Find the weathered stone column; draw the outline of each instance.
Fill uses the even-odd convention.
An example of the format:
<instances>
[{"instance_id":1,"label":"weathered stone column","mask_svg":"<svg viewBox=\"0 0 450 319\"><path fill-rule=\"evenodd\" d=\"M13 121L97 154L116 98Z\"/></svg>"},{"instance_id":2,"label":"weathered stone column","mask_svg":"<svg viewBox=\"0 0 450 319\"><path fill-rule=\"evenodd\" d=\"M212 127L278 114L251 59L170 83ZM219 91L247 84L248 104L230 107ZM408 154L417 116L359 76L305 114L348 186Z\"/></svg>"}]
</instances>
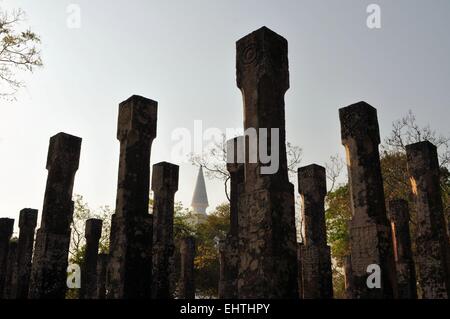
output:
<instances>
[{"instance_id":1,"label":"weathered stone column","mask_svg":"<svg viewBox=\"0 0 450 319\"><path fill-rule=\"evenodd\" d=\"M302 208L302 216L304 228L305 240L303 247L302 255L303 299L328 299L333 297L331 258L331 253L330 248L327 244L325 217L325 197L327 192L326 185L326 175L325 168L314 164L309 166L298 168L298 178L299 192L302 198L303 203Z\"/></svg>"},{"instance_id":2,"label":"weathered stone column","mask_svg":"<svg viewBox=\"0 0 450 319\"><path fill-rule=\"evenodd\" d=\"M289 182L286 156L284 94L289 87L289 77L287 51L288 45L286 39L264 27L237 41L237 85L242 92L244 103L244 128L249 141L245 148L249 150L249 158L245 164L245 185L239 199L239 257L238 298L290 298L294 299L298 297L297 272L297 249L295 223L294 194L294 186ZM271 154L270 159L266 158L267 154ZM256 163L253 158L256 154Z\"/></svg>"},{"instance_id":3,"label":"weathered stone column","mask_svg":"<svg viewBox=\"0 0 450 319\"><path fill-rule=\"evenodd\" d=\"M418 280L422 293L422 298L431 299L446 299L450 297L450 264L449 239L445 227L445 223L440 185L440 171L437 154L437 148L431 143L427 141L406 146L407 160L408 170L412 187L412 193L415 204L416 218L415 217L416 229L415 233L416 253L415 259L418 275Z\"/></svg>"},{"instance_id":4,"label":"weathered stone column","mask_svg":"<svg viewBox=\"0 0 450 319\"><path fill-rule=\"evenodd\" d=\"M239 195L242 191L244 180L244 149L244 141L243 137L237 137L227 141L227 169L230 175L230 229L225 239L219 245L220 264L219 283L219 289L218 294L220 299L233 299L237 298L237 283L239 267L238 244L238 207Z\"/></svg>"},{"instance_id":5,"label":"weathered stone column","mask_svg":"<svg viewBox=\"0 0 450 319\"><path fill-rule=\"evenodd\" d=\"M297 250L297 256L298 272L298 276L297 280L298 284L298 295L299 299L303 299L304 294L303 289L303 264L302 262L303 258L302 253L303 255L303 243L298 243Z\"/></svg>"},{"instance_id":6,"label":"weathered stone column","mask_svg":"<svg viewBox=\"0 0 450 319\"><path fill-rule=\"evenodd\" d=\"M345 299L352 299L354 298L353 293L354 287L352 269L351 257L352 256L348 255L344 257L344 265L345 295Z\"/></svg>"},{"instance_id":7,"label":"weathered stone column","mask_svg":"<svg viewBox=\"0 0 450 319\"><path fill-rule=\"evenodd\" d=\"M173 260L174 248L173 222L174 214L174 201L175 193L178 189L179 166L166 162L163 162L153 165L152 178L152 190L154 194L153 211L153 250L152 299L168 299L173 298L174 287L171 287L171 276L174 270Z\"/></svg>"},{"instance_id":8,"label":"weathered stone column","mask_svg":"<svg viewBox=\"0 0 450 319\"><path fill-rule=\"evenodd\" d=\"M0 218L0 296L3 291L5 282L7 264L8 256L9 244L13 231L14 223L14 219L6 218Z\"/></svg>"},{"instance_id":9,"label":"weathered stone column","mask_svg":"<svg viewBox=\"0 0 450 319\"><path fill-rule=\"evenodd\" d=\"M29 299L64 299L67 287L66 283L67 277L68 256L71 232L70 225L72 221L74 205L72 199L72 194L75 175L79 164L81 144L81 138L64 133L59 133L50 139L47 163L48 176L44 199L40 229L37 231L35 249L33 260L30 284Z\"/></svg>"},{"instance_id":10,"label":"weathered stone column","mask_svg":"<svg viewBox=\"0 0 450 319\"><path fill-rule=\"evenodd\" d=\"M107 270L108 258L108 254L99 254L97 260L97 284L96 295L94 299L105 299L106 297L106 284Z\"/></svg>"},{"instance_id":11,"label":"weathered stone column","mask_svg":"<svg viewBox=\"0 0 450 319\"><path fill-rule=\"evenodd\" d=\"M351 257L354 286L354 298L358 299L383 298L394 298L397 286L395 264L393 255L390 225L387 219L378 145L380 142L378 122L376 109L363 101L339 110L341 129L342 142L346 149L347 161L352 207L352 218L349 231L350 235ZM369 288L367 284L368 273L367 268L371 263L379 266L381 270L381 288Z\"/></svg>"},{"instance_id":12,"label":"weathered stone column","mask_svg":"<svg viewBox=\"0 0 450 319\"><path fill-rule=\"evenodd\" d=\"M13 279L12 298L17 299L26 299L28 295L31 269L31 265L33 252L35 230L37 223L38 210L26 208L20 211L19 224L20 229L18 242L17 255L17 271Z\"/></svg>"},{"instance_id":13,"label":"weathered stone column","mask_svg":"<svg viewBox=\"0 0 450 319\"><path fill-rule=\"evenodd\" d=\"M390 218L393 237L393 246L397 272L398 290L398 299L417 299L416 281L415 268L412 250L409 223L409 209L407 201L400 199L390 200L388 207L389 218Z\"/></svg>"},{"instance_id":14,"label":"weathered stone column","mask_svg":"<svg viewBox=\"0 0 450 319\"><path fill-rule=\"evenodd\" d=\"M188 237L181 239L180 244L181 265L179 286L178 287L178 299L195 299L195 285L194 272L195 246L195 237Z\"/></svg>"},{"instance_id":15,"label":"weathered stone column","mask_svg":"<svg viewBox=\"0 0 450 319\"><path fill-rule=\"evenodd\" d=\"M116 299L137 298L151 298L152 240L152 218L148 211L150 184L150 158L152 141L156 136L157 108L157 102L138 96L133 96L119 105L119 111L117 137L120 142L120 153L116 209L113 221L114 226L110 252L110 259L108 268L109 278L108 298Z\"/></svg>"},{"instance_id":16,"label":"weathered stone column","mask_svg":"<svg viewBox=\"0 0 450 319\"><path fill-rule=\"evenodd\" d=\"M6 299L13 299L12 293L13 281L14 274L16 273L17 269L17 241L15 240L11 240L9 244L7 262L5 278L3 293L3 298Z\"/></svg>"},{"instance_id":17,"label":"weathered stone column","mask_svg":"<svg viewBox=\"0 0 450 319\"><path fill-rule=\"evenodd\" d=\"M81 280L80 299L95 299L97 291L97 260L99 245L99 241L101 237L102 229L102 219L87 219L85 226L85 232L86 244L84 258L84 263L81 270Z\"/></svg>"}]
</instances>

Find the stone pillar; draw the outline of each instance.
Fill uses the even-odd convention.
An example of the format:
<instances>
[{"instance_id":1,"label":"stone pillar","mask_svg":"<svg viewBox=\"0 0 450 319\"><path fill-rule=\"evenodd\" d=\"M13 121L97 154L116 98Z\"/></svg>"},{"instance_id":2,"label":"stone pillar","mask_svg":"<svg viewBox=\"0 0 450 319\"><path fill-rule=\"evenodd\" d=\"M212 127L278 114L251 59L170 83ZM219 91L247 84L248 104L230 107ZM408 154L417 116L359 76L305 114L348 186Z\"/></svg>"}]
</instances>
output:
<instances>
[{"instance_id":1,"label":"stone pillar","mask_svg":"<svg viewBox=\"0 0 450 319\"><path fill-rule=\"evenodd\" d=\"M238 298L243 298L279 299L298 298L297 271L297 249L295 223L294 194L294 186L289 182L286 156L284 94L289 87L289 77L287 51L288 44L284 38L267 28L263 27L241 39L237 43L237 57L236 61L237 77L237 85L242 92L244 103L244 127L249 143L245 146L249 151L245 165L245 183L239 198L239 255ZM271 153L271 161L266 159L266 153ZM263 150L267 145L267 151Z\"/></svg>"},{"instance_id":2,"label":"stone pillar","mask_svg":"<svg viewBox=\"0 0 450 319\"><path fill-rule=\"evenodd\" d=\"M352 299L354 298L353 293L354 287L352 269L351 257L352 256L348 255L344 257L344 270L345 290L345 299Z\"/></svg>"},{"instance_id":3,"label":"stone pillar","mask_svg":"<svg viewBox=\"0 0 450 319\"><path fill-rule=\"evenodd\" d=\"M220 264L219 283L219 299L237 299L237 283L239 267L238 244L238 208L239 194L241 193L244 181L244 153L243 149L244 145L244 141L243 137L237 137L227 141L227 169L230 175L230 229L225 239L219 245Z\"/></svg>"},{"instance_id":4,"label":"stone pillar","mask_svg":"<svg viewBox=\"0 0 450 319\"><path fill-rule=\"evenodd\" d=\"M72 221L74 205L72 199L72 194L75 175L79 164L81 144L81 138L64 133L59 133L50 139L47 163L48 176L44 199L40 229L37 231L30 283L29 298L34 299L65 299L69 247L71 232L70 225Z\"/></svg>"},{"instance_id":5,"label":"stone pillar","mask_svg":"<svg viewBox=\"0 0 450 319\"><path fill-rule=\"evenodd\" d=\"M415 259L418 275L418 280L422 293L422 298L431 299L446 299L450 297L450 264L449 239L445 227L445 223L440 185L440 171L436 147L431 143L427 141L406 146L408 172L409 172L412 189L412 193L415 204L416 218L415 217L416 227L415 235L416 253Z\"/></svg>"},{"instance_id":6,"label":"stone pillar","mask_svg":"<svg viewBox=\"0 0 450 319\"><path fill-rule=\"evenodd\" d=\"M8 256L9 244L13 231L14 223L14 219L6 218L0 218L0 296L3 291L5 282L5 281Z\"/></svg>"},{"instance_id":7,"label":"stone pillar","mask_svg":"<svg viewBox=\"0 0 450 319\"><path fill-rule=\"evenodd\" d=\"M17 299L27 299L28 295L30 276L31 271L35 229L37 224L38 210L26 208L20 211L19 224L20 229L18 242L17 255L17 271L15 274L13 281L12 294L12 298Z\"/></svg>"},{"instance_id":8,"label":"stone pillar","mask_svg":"<svg viewBox=\"0 0 450 319\"><path fill-rule=\"evenodd\" d=\"M330 248L327 244L325 216L325 197L327 192L326 185L326 175L325 168L314 164L309 166L298 168L298 184L299 192L302 198L302 218L304 227L305 241L302 249L303 299L328 299L333 297L331 258L331 253Z\"/></svg>"},{"instance_id":9,"label":"stone pillar","mask_svg":"<svg viewBox=\"0 0 450 319\"><path fill-rule=\"evenodd\" d=\"M80 299L95 299L97 291L97 260L99 245L99 241L101 237L102 229L102 219L87 219L85 226L85 232L86 244L84 258L84 262L82 268L81 276L81 280Z\"/></svg>"},{"instance_id":10,"label":"stone pillar","mask_svg":"<svg viewBox=\"0 0 450 319\"><path fill-rule=\"evenodd\" d=\"M178 299L195 299L195 287L194 272L195 246L195 237L187 237L182 239L181 238L180 247L181 266L180 273L180 278L178 290Z\"/></svg>"},{"instance_id":11,"label":"stone pillar","mask_svg":"<svg viewBox=\"0 0 450 319\"><path fill-rule=\"evenodd\" d=\"M11 240L9 244L6 272L3 293L3 298L6 299L13 299L12 292L13 284L13 277L14 277L16 272L17 272L17 241L15 240Z\"/></svg>"},{"instance_id":12,"label":"stone pillar","mask_svg":"<svg viewBox=\"0 0 450 319\"><path fill-rule=\"evenodd\" d=\"M152 299L168 299L173 298L174 287L171 287L171 277L174 270L173 260L174 248L173 220L174 216L174 201L175 193L178 189L179 166L166 162L163 162L153 165L152 178L152 190L154 194L153 211L153 266Z\"/></svg>"},{"instance_id":13,"label":"stone pillar","mask_svg":"<svg viewBox=\"0 0 450 319\"><path fill-rule=\"evenodd\" d=\"M391 224L393 239L394 254L397 272L398 290L398 299L417 299L415 267L413 257L409 225L409 209L407 201L400 199L390 200L388 207L388 211Z\"/></svg>"},{"instance_id":14,"label":"stone pillar","mask_svg":"<svg viewBox=\"0 0 450 319\"><path fill-rule=\"evenodd\" d=\"M152 216L148 213L150 184L150 158L152 141L156 136L157 108L157 102L138 96L133 96L119 105L117 137L120 142L120 154L116 208L112 231L116 232L112 235L109 266L109 279L108 298L117 299L151 298L152 240Z\"/></svg>"},{"instance_id":15,"label":"stone pillar","mask_svg":"<svg viewBox=\"0 0 450 319\"><path fill-rule=\"evenodd\" d=\"M303 243L298 243L297 252L298 275L297 281L298 283L298 295L299 299L303 299L304 292L303 285L303 262L302 264L303 256L302 257L303 249Z\"/></svg>"},{"instance_id":16,"label":"stone pillar","mask_svg":"<svg viewBox=\"0 0 450 319\"><path fill-rule=\"evenodd\" d=\"M395 264L392 248L392 242L390 226L387 218L378 146L380 142L378 122L376 109L363 101L339 110L342 142L346 149L349 180L352 208L352 218L349 231L350 235L351 257L354 286L354 298L358 299L385 298L391 298L395 297L397 286ZM368 265L377 264L381 270L381 288L368 288L367 283L367 278L371 274L367 272Z\"/></svg>"},{"instance_id":17,"label":"stone pillar","mask_svg":"<svg viewBox=\"0 0 450 319\"><path fill-rule=\"evenodd\" d=\"M97 260L97 278L96 295L94 299L105 299L106 297L106 284L107 270L108 258L108 254L103 254L103 253L98 255Z\"/></svg>"}]
</instances>

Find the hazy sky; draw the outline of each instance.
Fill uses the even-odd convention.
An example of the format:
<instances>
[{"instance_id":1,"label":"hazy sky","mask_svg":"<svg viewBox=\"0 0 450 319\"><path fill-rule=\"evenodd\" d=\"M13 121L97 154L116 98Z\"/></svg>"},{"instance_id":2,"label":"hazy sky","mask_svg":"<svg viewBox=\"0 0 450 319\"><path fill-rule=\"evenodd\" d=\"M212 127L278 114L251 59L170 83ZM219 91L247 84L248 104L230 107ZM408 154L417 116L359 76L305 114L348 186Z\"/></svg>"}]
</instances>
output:
<instances>
[{"instance_id":1,"label":"hazy sky","mask_svg":"<svg viewBox=\"0 0 450 319\"><path fill-rule=\"evenodd\" d=\"M115 204L119 147L116 135L118 104L134 93L159 101L157 137L152 146L152 164L165 160L169 162L172 146L171 133L177 128L193 129L195 120L203 120L203 127L242 128L242 99L235 82L235 41L261 26L265 25L289 40L290 88L286 95L286 118L287 140L304 149L302 165L313 163L324 164L332 154L342 153L338 108L363 100L377 107L382 138L388 134L392 122L412 109L421 124L429 124L439 132L449 135L450 77L450 18L450 0L418 1L377 1L349 0L331 1L191 0L169 1L129 0L125 1L85 0L81 1L45 0L0 0L1 8L23 8L28 16L28 22L42 38L42 51L45 67L26 77L28 85L13 102L0 100L0 216L18 217L19 209L26 207L41 209L47 173L45 168L49 137L61 131L83 137L80 167L76 176L74 192L83 195L92 208ZM189 206L197 171L188 163L175 163L181 165L179 187L176 199ZM368 29L366 8L371 2L381 6L381 29ZM221 183L206 180L211 208L225 200ZM67 8L72 3L81 7L81 28L69 28Z\"/></svg>"}]
</instances>

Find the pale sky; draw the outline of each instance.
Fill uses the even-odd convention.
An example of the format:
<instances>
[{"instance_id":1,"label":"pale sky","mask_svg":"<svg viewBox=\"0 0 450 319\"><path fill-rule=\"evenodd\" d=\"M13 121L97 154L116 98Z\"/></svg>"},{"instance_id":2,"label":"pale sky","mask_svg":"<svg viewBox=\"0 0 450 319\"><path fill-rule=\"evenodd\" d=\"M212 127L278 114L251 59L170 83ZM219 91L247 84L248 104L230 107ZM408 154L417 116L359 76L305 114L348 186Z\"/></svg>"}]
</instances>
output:
<instances>
[{"instance_id":1,"label":"pale sky","mask_svg":"<svg viewBox=\"0 0 450 319\"><path fill-rule=\"evenodd\" d=\"M118 104L135 93L159 101L157 138L153 142L151 164L171 160L172 141L171 134L177 128L193 129L195 120L203 120L203 128L241 128L243 121L242 99L235 80L235 41L265 25L289 40L290 88L286 95L286 122L287 140L303 148L303 165L314 163L323 165L331 155L344 151L340 141L339 108L363 100L377 108L382 138L388 134L392 122L412 110L421 125L429 124L440 133L449 135L450 75L450 18L450 0L418 1L408 0L386 1L341 0L333 1L190 0L170 1L128 0L73 0L0 0L1 8L23 8L28 16L28 23L42 38L42 53L45 66L26 78L28 87L21 91L15 102L0 100L0 217L18 218L19 210L26 207L41 209L47 174L45 168L49 137L61 131L83 137L80 166L76 176L74 193L83 195L92 208L104 205L115 206L119 146L116 135ZM174 162L180 165L179 190L175 197L189 207L198 170L187 163ZM211 209L225 200L222 183L206 180ZM371 2L381 6L381 29L368 29L366 8ZM67 8L72 2L81 8L81 28L69 28Z\"/></svg>"}]
</instances>

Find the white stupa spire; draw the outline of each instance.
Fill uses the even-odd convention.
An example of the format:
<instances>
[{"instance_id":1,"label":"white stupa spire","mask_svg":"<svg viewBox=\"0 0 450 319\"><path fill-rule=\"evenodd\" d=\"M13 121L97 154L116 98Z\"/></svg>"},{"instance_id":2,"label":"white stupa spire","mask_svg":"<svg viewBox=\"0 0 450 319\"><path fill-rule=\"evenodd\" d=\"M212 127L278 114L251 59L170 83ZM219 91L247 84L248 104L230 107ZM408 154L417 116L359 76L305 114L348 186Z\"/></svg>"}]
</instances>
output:
<instances>
[{"instance_id":1,"label":"white stupa spire","mask_svg":"<svg viewBox=\"0 0 450 319\"><path fill-rule=\"evenodd\" d=\"M209 205L208 200L206 189L205 181L203 173L202 166L200 166L194 191L191 205L193 209L195 214L204 215L206 216L206 209Z\"/></svg>"}]
</instances>

